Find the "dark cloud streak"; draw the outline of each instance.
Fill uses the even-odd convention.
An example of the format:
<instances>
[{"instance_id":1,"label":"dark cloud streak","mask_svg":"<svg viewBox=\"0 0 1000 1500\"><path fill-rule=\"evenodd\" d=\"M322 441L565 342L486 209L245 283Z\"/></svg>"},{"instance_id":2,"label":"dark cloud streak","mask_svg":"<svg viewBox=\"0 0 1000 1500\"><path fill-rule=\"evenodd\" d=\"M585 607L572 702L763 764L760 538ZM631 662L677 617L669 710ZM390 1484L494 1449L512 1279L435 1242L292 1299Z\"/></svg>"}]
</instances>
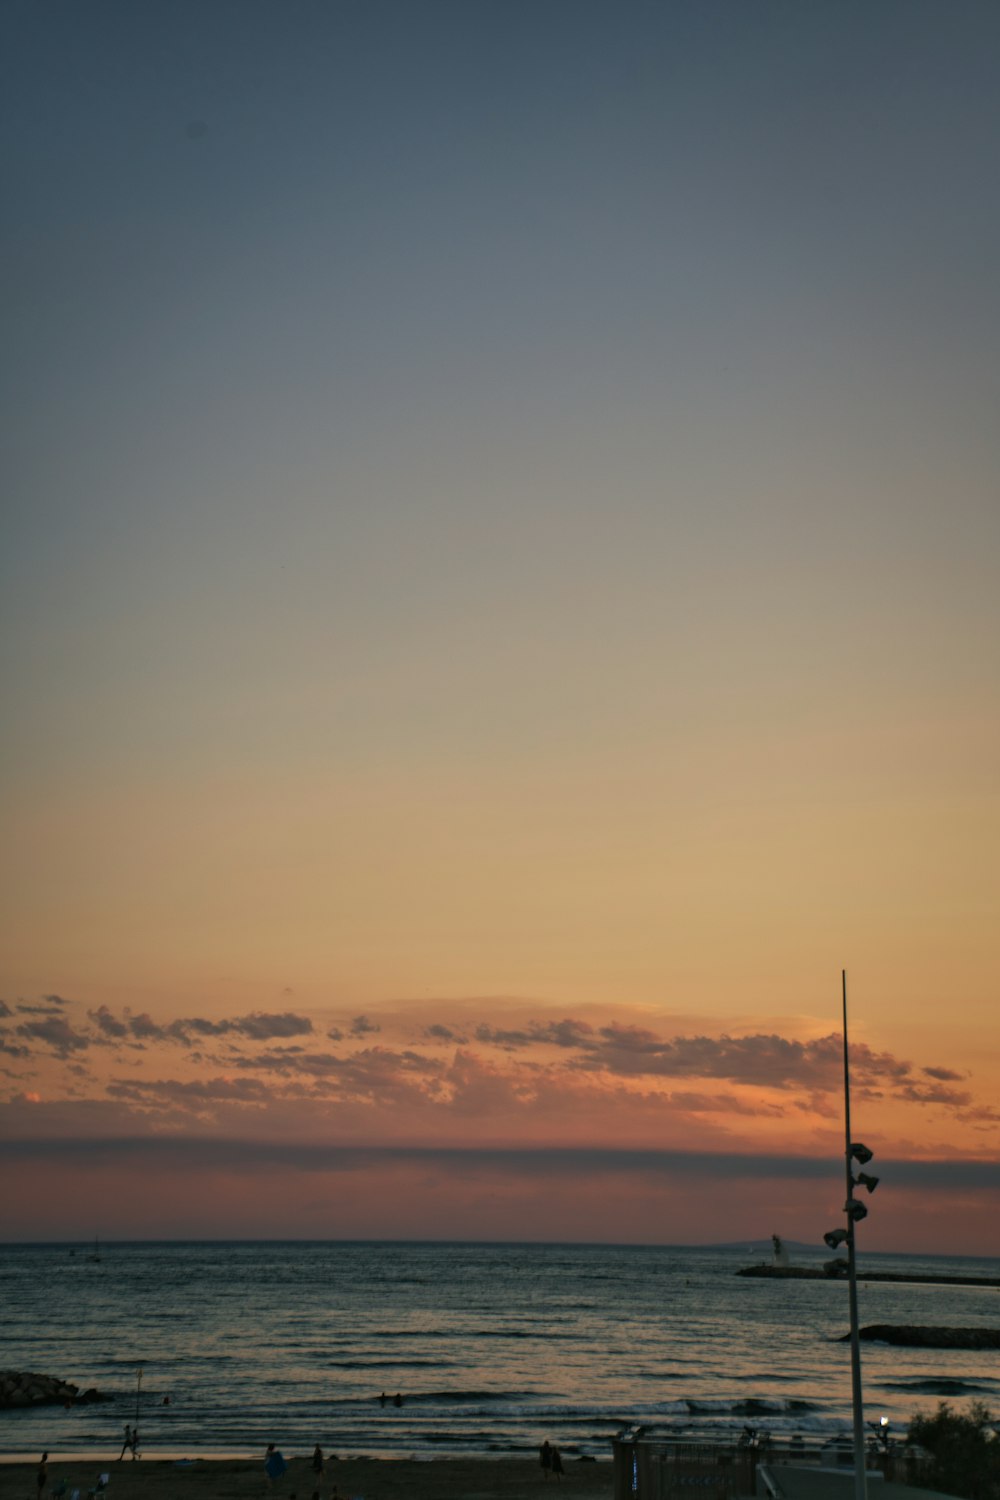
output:
<instances>
[{"instance_id":1,"label":"dark cloud streak","mask_svg":"<svg viewBox=\"0 0 1000 1500\"><path fill-rule=\"evenodd\" d=\"M75 1031L64 1018L58 1015L52 1015L48 1019L23 1023L16 1028L17 1034L29 1041L39 1041L51 1048L61 1057L67 1057L76 1051L86 1050L92 1044L92 1039L85 1034Z\"/></svg>"},{"instance_id":2,"label":"dark cloud streak","mask_svg":"<svg viewBox=\"0 0 1000 1500\"><path fill-rule=\"evenodd\" d=\"M584 1071L603 1071L619 1077L710 1078L741 1084L780 1089L806 1088L830 1091L839 1087L843 1045L838 1033L803 1043L771 1033L739 1037L681 1036L665 1039L646 1029L614 1024L595 1030L585 1023L568 1018L545 1024L534 1022L519 1030L496 1028L484 1023L475 1028L476 1041L511 1052L544 1044L579 1052L571 1066ZM859 1086L879 1084L898 1085L910 1075L912 1065L885 1052L876 1053L862 1043L852 1047L852 1071Z\"/></svg>"},{"instance_id":3,"label":"dark cloud streak","mask_svg":"<svg viewBox=\"0 0 1000 1500\"><path fill-rule=\"evenodd\" d=\"M0 1158L12 1161L68 1160L95 1165L170 1165L192 1171L197 1168L248 1171L266 1167L297 1168L304 1171L362 1171L395 1166L436 1167L460 1172L511 1173L534 1177L599 1175L676 1176L706 1179L837 1181L842 1168L835 1158L590 1147L526 1147L348 1146L201 1137L154 1136L142 1138L67 1138L0 1142ZM1000 1188L1000 1161L963 1159L889 1160L880 1163L881 1176L901 1188L950 1188L991 1190Z\"/></svg>"}]
</instances>

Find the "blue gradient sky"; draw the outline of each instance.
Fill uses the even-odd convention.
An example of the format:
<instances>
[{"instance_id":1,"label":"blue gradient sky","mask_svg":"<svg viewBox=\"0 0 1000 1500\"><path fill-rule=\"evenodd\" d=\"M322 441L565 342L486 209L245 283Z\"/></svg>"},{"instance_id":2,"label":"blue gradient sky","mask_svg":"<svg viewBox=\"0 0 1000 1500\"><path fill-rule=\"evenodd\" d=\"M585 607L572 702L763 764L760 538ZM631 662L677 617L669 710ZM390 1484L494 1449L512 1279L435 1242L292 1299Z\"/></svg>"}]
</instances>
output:
<instances>
[{"instance_id":1,"label":"blue gradient sky","mask_svg":"<svg viewBox=\"0 0 1000 1500\"><path fill-rule=\"evenodd\" d=\"M299 1008L311 1014L488 997L488 1017L596 1014L717 1035L725 1026L823 1036L836 1021L841 965L859 976L859 1035L998 1085L997 1001L1000 336L1000 12L994 4L563 3L11 3L3 9L6 489L2 580L6 935L0 984L10 1006L48 995L175 1016ZM58 1051L11 1061L4 1096L62 1105L70 1089ZM941 1114L933 1154L997 1158L998 1127ZM739 1151L761 1143L748 1120L723 1144ZM919 1155L921 1135L898 1127L893 1153ZM72 1082L92 1103L109 1079ZM523 1139L498 1116L491 1142Z\"/></svg>"}]
</instances>

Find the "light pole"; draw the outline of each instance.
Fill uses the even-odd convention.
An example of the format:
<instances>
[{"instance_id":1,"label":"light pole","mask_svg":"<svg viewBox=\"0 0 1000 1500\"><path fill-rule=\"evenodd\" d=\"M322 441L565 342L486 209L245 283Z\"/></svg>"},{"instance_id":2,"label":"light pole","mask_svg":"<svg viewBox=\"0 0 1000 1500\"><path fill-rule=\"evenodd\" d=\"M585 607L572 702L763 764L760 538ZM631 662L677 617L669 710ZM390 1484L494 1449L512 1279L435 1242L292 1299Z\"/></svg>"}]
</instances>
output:
<instances>
[{"instance_id":1,"label":"light pole","mask_svg":"<svg viewBox=\"0 0 1000 1500\"><path fill-rule=\"evenodd\" d=\"M832 1250L844 1243L847 1249L849 1293L855 1492L856 1500L867 1500L864 1427L855 1247L855 1224L866 1217L868 1211L864 1204L854 1197L854 1187L864 1186L870 1195L879 1179L861 1172L856 1179L853 1174L854 1162L864 1165L871 1160L873 1154L866 1145L851 1140L849 1062L847 1018L846 971L842 971L842 1001L846 1198L844 1208L848 1226L828 1232L823 1239Z\"/></svg>"}]
</instances>

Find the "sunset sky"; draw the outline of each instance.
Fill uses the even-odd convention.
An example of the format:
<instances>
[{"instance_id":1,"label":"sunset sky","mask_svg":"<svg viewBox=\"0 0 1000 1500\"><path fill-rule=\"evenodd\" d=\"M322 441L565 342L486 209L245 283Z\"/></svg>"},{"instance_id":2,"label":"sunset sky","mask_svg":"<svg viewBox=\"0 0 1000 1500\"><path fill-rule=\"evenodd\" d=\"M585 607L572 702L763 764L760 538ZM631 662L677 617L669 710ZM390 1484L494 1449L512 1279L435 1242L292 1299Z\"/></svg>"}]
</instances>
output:
<instances>
[{"instance_id":1,"label":"sunset sky","mask_svg":"<svg viewBox=\"0 0 1000 1500\"><path fill-rule=\"evenodd\" d=\"M839 974L848 969L856 1128L883 1179L861 1234L869 1248L995 1253L1000 1239L1000 194L1000 6L969 1L602 0L8 0L0 15L5 281L2 635L3 875L0 971L0 1168L7 1238L376 1236L701 1242L781 1234L818 1242L843 1207Z\"/></svg>"}]
</instances>

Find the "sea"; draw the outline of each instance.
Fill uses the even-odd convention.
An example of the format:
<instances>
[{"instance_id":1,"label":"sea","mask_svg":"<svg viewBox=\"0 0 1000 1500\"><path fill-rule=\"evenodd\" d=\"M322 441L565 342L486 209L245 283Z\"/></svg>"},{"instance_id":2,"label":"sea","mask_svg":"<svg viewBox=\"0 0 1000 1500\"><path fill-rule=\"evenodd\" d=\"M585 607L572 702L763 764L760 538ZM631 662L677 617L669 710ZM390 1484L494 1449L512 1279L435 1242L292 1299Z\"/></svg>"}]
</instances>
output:
<instances>
[{"instance_id":1,"label":"sea","mask_svg":"<svg viewBox=\"0 0 1000 1500\"><path fill-rule=\"evenodd\" d=\"M138 1418L144 1456L260 1455L272 1440L289 1456L321 1445L328 1455L410 1457L526 1455L547 1437L569 1458L608 1458L613 1434L637 1423L659 1432L737 1435L747 1426L774 1434L830 1435L849 1430L851 1418L848 1289L842 1281L741 1279L738 1268L766 1258L758 1247L635 1247L544 1244L299 1242L143 1243L0 1245L1 1368L41 1372L97 1389L109 1399L91 1405L0 1411L0 1453L116 1456L123 1425ZM916 1412L979 1398L996 1413L1000 1403L997 1353L902 1348L867 1342L861 1347L866 1419L888 1418L898 1432ZM988 1287L865 1282L865 1270L1000 1278L1000 1260L858 1254L860 1322L1000 1327L1000 1290ZM827 1250L792 1252L793 1264L821 1264Z\"/></svg>"}]
</instances>

